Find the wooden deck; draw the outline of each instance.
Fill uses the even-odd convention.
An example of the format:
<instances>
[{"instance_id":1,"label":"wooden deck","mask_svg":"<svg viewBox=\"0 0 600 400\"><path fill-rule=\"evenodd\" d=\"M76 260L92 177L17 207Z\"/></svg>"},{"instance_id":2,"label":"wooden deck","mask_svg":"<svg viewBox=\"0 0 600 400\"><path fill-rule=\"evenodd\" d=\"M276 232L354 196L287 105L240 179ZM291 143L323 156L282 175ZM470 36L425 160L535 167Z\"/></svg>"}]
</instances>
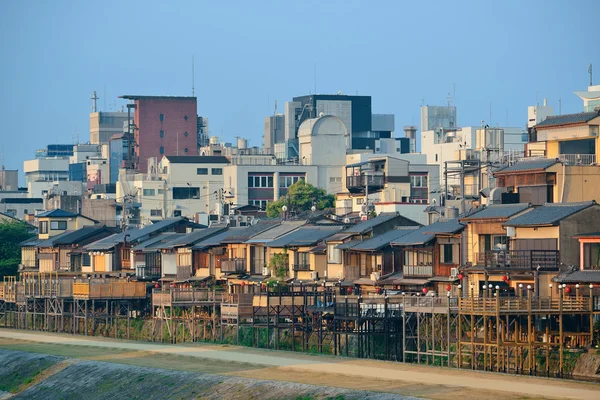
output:
<instances>
[{"instance_id":1,"label":"wooden deck","mask_svg":"<svg viewBox=\"0 0 600 400\"><path fill-rule=\"evenodd\" d=\"M459 298L459 309L460 313L469 314L484 314L488 315L501 314L553 313L590 313L592 305L589 297L579 296L573 296L571 297L536 298L530 297L515 297L485 298L481 297L463 298Z\"/></svg>"},{"instance_id":2,"label":"wooden deck","mask_svg":"<svg viewBox=\"0 0 600 400\"><path fill-rule=\"evenodd\" d=\"M105 282L80 282L72 284L73 292L72 297L78 299L121 299L146 298L146 284L142 282L110 281Z\"/></svg>"},{"instance_id":3,"label":"wooden deck","mask_svg":"<svg viewBox=\"0 0 600 400\"><path fill-rule=\"evenodd\" d=\"M165 306L185 306L202 305L226 302L229 300L227 292L219 292L203 288L198 289L194 288L172 288L170 289L154 289L152 292L152 303L154 307Z\"/></svg>"}]
</instances>

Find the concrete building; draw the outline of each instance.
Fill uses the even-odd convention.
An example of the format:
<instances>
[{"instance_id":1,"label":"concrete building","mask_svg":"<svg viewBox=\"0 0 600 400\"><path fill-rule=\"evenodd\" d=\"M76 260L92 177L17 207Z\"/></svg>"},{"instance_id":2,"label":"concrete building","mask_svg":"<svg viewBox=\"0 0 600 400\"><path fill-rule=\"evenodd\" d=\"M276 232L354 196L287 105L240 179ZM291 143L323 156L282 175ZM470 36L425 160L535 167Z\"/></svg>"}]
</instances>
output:
<instances>
[{"instance_id":1,"label":"concrete building","mask_svg":"<svg viewBox=\"0 0 600 400\"><path fill-rule=\"evenodd\" d=\"M0 191L18 191L18 170L9 170L5 169L4 164L0 170Z\"/></svg>"},{"instance_id":2,"label":"concrete building","mask_svg":"<svg viewBox=\"0 0 600 400\"><path fill-rule=\"evenodd\" d=\"M548 117L554 115L554 110L552 106L547 106L547 101L545 98L542 106L537 105L528 107L528 119L527 126L528 130L543 121Z\"/></svg>"},{"instance_id":3,"label":"concrete building","mask_svg":"<svg viewBox=\"0 0 600 400\"><path fill-rule=\"evenodd\" d=\"M277 114L275 115L266 117L265 122L263 138L263 147L266 154L272 154L276 151L274 147L276 143L285 143L285 115L281 114Z\"/></svg>"},{"instance_id":4,"label":"concrete building","mask_svg":"<svg viewBox=\"0 0 600 400\"><path fill-rule=\"evenodd\" d=\"M346 127L341 119L334 116L328 115L322 117L305 120L300 127L298 131L299 151L299 160L302 165L316 165L318 168L318 180L316 186L324 189L329 193L335 193L339 191L344 187L343 176L343 169L346 164L346 149L348 145L349 136Z\"/></svg>"},{"instance_id":5,"label":"concrete building","mask_svg":"<svg viewBox=\"0 0 600 400\"><path fill-rule=\"evenodd\" d=\"M44 211L43 198L11 197L0 199L0 212L20 220L26 220L28 216L35 215L36 213Z\"/></svg>"},{"instance_id":6,"label":"concrete building","mask_svg":"<svg viewBox=\"0 0 600 400\"><path fill-rule=\"evenodd\" d=\"M248 157L235 164L230 165L224 168L224 190L231 198L226 199L235 206L254 205L265 209L268 202L277 200L286 194L289 187L301 179L308 183L318 186L319 167L312 165L279 165L275 164L267 165L258 165L252 162L252 158Z\"/></svg>"},{"instance_id":7,"label":"concrete building","mask_svg":"<svg viewBox=\"0 0 600 400\"><path fill-rule=\"evenodd\" d=\"M95 145L108 144L110 139L113 135L123 133L123 130L128 121L128 114L125 112L92 112L90 115L90 143Z\"/></svg>"},{"instance_id":8,"label":"concrete building","mask_svg":"<svg viewBox=\"0 0 600 400\"><path fill-rule=\"evenodd\" d=\"M600 108L600 85L589 85L587 91L580 91L573 93L583 100L583 112L591 112L596 111L599 106Z\"/></svg>"},{"instance_id":9,"label":"concrete building","mask_svg":"<svg viewBox=\"0 0 600 400\"><path fill-rule=\"evenodd\" d=\"M429 131L448 130L452 130L457 128L457 113L456 106L430 106L421 106L421 132Z\"/></svg>"},{"instance_id":10,"label":"concrete building","mask_svg":"<svg viewBox=\"0 0 600 400\"><path fill-rule=\"evenodd\" d=\"M196 97L170 96L148 96L126 95L119 98L132 100L135 106L134 119L135 130L134 132L136 168L143 172L147 172L148 160L151 156L160 159L163 155L186 156L196 155L198 150L198 132L197 101Z\"/></svg>"},{"instance_id":11,"label":"concrete building","mask_svg":"<svg viewBox=\"0 0 600 400\"><path fill-rule=\"evenodd\" d=\"M294 158L293 149L293 140L297 138L299 128L306 119L314 119L323 115L332 115L338 117L346 127L349 135L348 148L353 149L374 149L376 140L382 138L392 138L394 129L394 115L372 114L371 96L355 96L338 93L334 95L317 94L292 98L292 102L285 102L285 125L284 129L286 142L289 142L292 147L292 152L288 152L287 158Z\"/></svg>"},{"instance_id":12,"label":"concrete building","mask_svg":"<svg viewBox=\"0 0 600 400\"><path fill-rule=\"evenodd\" d=\"M139 224L144 225L152 221L173 217L185 217L196 220L198 214L205 214L222 215L226 195L222 192L224 179L224 168L231 162L224 156L164 156L159 163L151 159L149 166L150 173L121 174L117 187L117 200L122 203L127 194L134 197L133 201L139 208Z\"/></svg>"},{"instance_id":13,"label":"concrete building","mask_svg":"<svg viewBox=\"0 0 600 400\"><path fill-rule=\"evenodd\" d=\"M69 194L82 195L84 188L83 182L77 181L78 182L69 181L69 159L65 157L47 157L24 161L25 182L28 189L29 197L37 198L52 194Z\"/></svg>"}]
</instances>

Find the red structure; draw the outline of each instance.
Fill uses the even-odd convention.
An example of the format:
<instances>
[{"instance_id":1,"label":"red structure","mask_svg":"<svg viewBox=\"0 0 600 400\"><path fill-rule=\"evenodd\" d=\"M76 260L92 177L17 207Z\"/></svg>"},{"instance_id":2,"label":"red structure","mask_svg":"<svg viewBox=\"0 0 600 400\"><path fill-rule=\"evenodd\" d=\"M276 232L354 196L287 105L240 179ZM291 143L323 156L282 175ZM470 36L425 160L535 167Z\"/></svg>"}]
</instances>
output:
<instances>
[{"instance_id":1,"label":"red structure","mask_svg":"<svg viewBox=\"0 0 600 400\"><path fill-rule=\"evenodd\" d=\"M155 157L159 160L165 155L197 155L197 97L123 95L119 97L124 99L133 100L135 105L134 118L134 138L136 145L134 149L135 155L135 167L142 172L147 172L148 158Z\"/></svg>"}]
</instances>

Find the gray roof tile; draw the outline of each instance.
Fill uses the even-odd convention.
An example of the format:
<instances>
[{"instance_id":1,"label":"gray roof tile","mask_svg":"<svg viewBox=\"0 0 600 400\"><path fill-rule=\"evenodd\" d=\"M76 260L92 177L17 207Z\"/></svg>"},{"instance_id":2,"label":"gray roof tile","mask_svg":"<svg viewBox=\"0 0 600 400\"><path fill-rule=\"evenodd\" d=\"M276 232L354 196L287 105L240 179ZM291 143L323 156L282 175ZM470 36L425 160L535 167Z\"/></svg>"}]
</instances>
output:
<instances>
[{"instance_id":1,"label":"gray roof tile","mask_svg":"<svg viewBox=\"0 0 600 400\"><path fill-rule=\"evenodd\" d=\"M391 242L399 239L404 236L405 236L414 232L419 228L415 227L412 227L407 229L397 229L389 231L370 239L364 241L360 241L356 245L352 246L351 250L362 251L376 251L390 245Z\"/></svg>"},{"instance_id":2,"label":"gray roof tile","mask_svg":"<svg viewBox=\"0 0 600 400\"><path fill-rule=\"evenodd\" d=\"M505 224L507 226L528 226L551 225L555 225L563 219L571 215L583 210L596 204L593 200L588 202L572 203L547 203L542 206L534 208L533 210L521 215L508 220Z\"/></svg>"},{"instance_id":3,"label":"gray roof tile","mask_svg":"<svg viewBox=\"0 0 600 400\"><path fill-rule=\"evenodd\" d=\"M523 160L505 168L499 170L494 173L497 174L502 174L512 172L518 172L538 170L544 170L555 164L559 162L557 159L537 159L533 160Z\"/></svg>"},{"instance_id":4,"label":"gray roof tile","mask_svg":"<svg viewBox=\"0 0 600 400\"><path fill-rule=\"evenodd\" d=\"M579 283L581 284L596 283L596 284L600 283L600 270L577 270L572 272L564 272L556 276L553 280L559 283L571 283L575 284Z\"/></svg>"},{"instance_id":5,"label":"gray roof tile","mask_svg":"<svg viewBox=\"0 0 600 400\"><path fill-rule=\"evenodd\" d=\"M480 219L501 218L508 218L525 210L529 207L529 203L518 203L514 204L505 204L491 205L463 218L460 220L476 220Z\"/></svg>"},{"instance_id":6,"label":"gray roof tile","mask_svg":"<svg viewBox=\"0 0 600 400\"><path fill-rule=\"evenodd\" d=\"M306 226L298 229L266 244L269 247L276 247L278 248L292 246L309 246L314 245L323 240L339 232L342 228L342 226Z\"/></svg>"},{"instance_id":7,"label":"gray roof tile","mask_svg":"<svg viewBox=\"0 0 600 400\"><path fill-rule=\"evenodd\" d=\"M436 234L452 234L461 231L464 227L464 225L460 224L456 218L451 220L438 222L421 228L406 235L402 236L394 240L389 243L394 246L422 245L427 243L435 238Z\"/></svg>"},{"instance_id":8,"label":"gray roof tile","mask_svg":"<svg viewBox=\"0 0 600 400\"><path fill-rule=\"evenodd\" d=\"M549 116L543 121L539 123L535 126L536 128L541 127L572 124L587 122L596 117L600 115L599 113L594 111L595 112L588 112L572 114L568 114L556 116Z\"/></svg>"},{"instance_id":9,"label":"gray roof tile","mask_svg":"<svg viewBox=\"0 0 600 400\"><path fill-rule=\"evenodd\" d=\"M284 221L279 225L258 234L249 239L246 243L253 244L267 243L268 242L274 240L283 235L289 233L302 226L306 222L302 221Z\"/></svg>"},{"instance_id":10,"label":"gray roof tile","mask_svg":"<svg viewBox=\"0 0 600 400\"><path fill-rule=\"evenodd\" d=\"M402 219L403 218L408 221L403 221L406 222L410 221L408 218L402 217L398 214L394 213L381 213L377 216L369 220L360 223L350 227L344 231L344 233L359 234L363 234L368 232L378 225L386 222L396 218ZM420 226L417 222L412 221L414 223L414 226ZM406 225L405 223L401 225Z\"/></svg>"},{"instance_id":11,"label":"gray roof tile","mask_svg":"<svg viewBox=\"0 0 600 400\"><path fill-rule=\"evenodd\" d=\"M112 231L104 227L87 226L74 231L67 231L63 233L42 241L37 244L36 247L53 247L59 245L75 245L95 237L103 235L105 236L109 235Z\"/></svg>"}]
</instances>

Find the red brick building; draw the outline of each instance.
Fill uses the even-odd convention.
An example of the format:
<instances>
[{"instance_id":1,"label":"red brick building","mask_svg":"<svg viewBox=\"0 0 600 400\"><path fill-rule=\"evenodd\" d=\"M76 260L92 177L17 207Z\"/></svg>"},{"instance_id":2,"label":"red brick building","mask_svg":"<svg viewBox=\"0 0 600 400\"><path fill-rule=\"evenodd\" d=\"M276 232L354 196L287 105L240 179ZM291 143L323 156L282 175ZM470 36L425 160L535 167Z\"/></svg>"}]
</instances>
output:
<instances>
[{"instance_id":1,"label":"red brick building","mask_svg":"<svg viewBox=\"0 0 600 400\"><path fill-rule=\"evenodd\" d=\"M147 96L125 95L120 98L131 100L135 102L134 123L137 128L134 133L136 165L141 172L147 172L148 158L155 157L159 160L165 155L197 155L197 97L159 96Z\"/></svg>"}]
</instances>

